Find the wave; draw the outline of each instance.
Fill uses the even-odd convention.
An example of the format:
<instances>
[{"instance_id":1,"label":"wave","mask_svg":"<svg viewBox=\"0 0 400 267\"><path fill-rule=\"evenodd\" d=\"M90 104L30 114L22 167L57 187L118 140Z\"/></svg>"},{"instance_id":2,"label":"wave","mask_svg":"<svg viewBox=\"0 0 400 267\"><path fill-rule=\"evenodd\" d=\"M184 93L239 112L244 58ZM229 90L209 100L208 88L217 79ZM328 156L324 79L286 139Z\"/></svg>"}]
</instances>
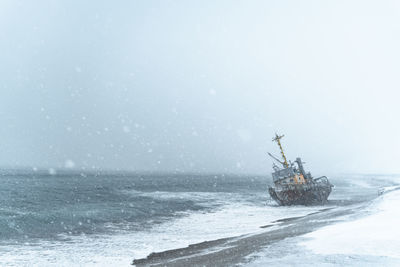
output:
<instances>
[{"instance_id":1,"label":"wave","mask_svg":"<svg viewBox=\"0 0 400 267\"><path fill-rule=\"evenodd\" d=\"M129 264L133 258L145 257L152 252L172 249L206 241L252 233L272 230L277 221L283 218L301 216L317 211L322 207L270 207L262 204L256 205L244 202L232 202L215 209L199 211L183 211L175 219L156 224L139 232L125 231L118 231L111 235L82 235L71 237L69 242L59 241L43 241L38 244L27 244L21 245L17 244L8 246L8 252L0 252L0 263L6 264L18 262L27 263L34 261L40 265L47 266L53 261L65 266L94 265L104 266ZM204 198L207 194L198 193ZM265 224L272 227L262 228ZM77 255L71 258L70 254ZM237 220L238 216L242 219Z\"/></svg>"}]
</instances>

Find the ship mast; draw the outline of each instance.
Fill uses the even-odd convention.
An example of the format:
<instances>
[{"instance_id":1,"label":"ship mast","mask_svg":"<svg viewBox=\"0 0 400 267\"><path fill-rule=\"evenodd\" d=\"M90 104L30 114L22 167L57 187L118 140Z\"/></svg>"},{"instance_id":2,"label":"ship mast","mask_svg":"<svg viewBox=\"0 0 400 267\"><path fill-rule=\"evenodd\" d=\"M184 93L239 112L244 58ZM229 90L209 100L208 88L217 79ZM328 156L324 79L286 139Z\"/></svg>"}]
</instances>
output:
<instances>
[{"instance_id":1,"label":"ship mast","mask_svg":"<svg viewBox=\"0 0 400 267\"><path fill-rule=\"evenodd\" d=\"M278 142L277 143L280 149L282 157L284 161L283 160L283 164L286 168L289 167L287 160L285 155L281 144L280 139L284 137L284 135L279 136L277 133L275 137L272 141Z\"/></svg>"}]
</instances>

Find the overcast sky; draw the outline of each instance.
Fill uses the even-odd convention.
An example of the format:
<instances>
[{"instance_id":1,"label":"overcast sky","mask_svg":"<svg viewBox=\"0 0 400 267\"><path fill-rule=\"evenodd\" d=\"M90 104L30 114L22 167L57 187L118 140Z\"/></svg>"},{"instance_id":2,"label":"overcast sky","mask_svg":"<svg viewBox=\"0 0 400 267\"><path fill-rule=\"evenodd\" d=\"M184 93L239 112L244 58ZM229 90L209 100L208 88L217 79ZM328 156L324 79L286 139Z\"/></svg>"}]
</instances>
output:
<instances>
[{"instance_id":1,"label":"overcast sky","mask_svg":"<svg viewBox=\"0 0 400 267\"><path fill-rule=\"evenodd\" d=\"M290 160L300 155L307 163L306 167L317 174L338 172L385 173L400 172L400 122L400 3L395 1L39 1L0 0L0 166L7 167L99 169L115 169L145 171L160 171L270 173L271 163L267 151L279 155L278 147L271 140L275 132L284 133L283 145Z\"/></svg>"}]
</instances>

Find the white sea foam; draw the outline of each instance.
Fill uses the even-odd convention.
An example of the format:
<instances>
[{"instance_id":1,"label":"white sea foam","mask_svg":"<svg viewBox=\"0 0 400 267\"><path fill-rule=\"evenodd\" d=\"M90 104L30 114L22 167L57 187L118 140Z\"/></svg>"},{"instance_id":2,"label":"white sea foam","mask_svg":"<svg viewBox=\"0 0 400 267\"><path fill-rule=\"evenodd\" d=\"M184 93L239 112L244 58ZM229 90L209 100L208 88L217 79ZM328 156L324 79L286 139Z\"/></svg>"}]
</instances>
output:
<instances>
[{"instance_id":1,"label":"white sea foam","mask_svg":"<svg viewBox=\"0 0 400 267\"><path fill-rule=\"evenodd\" d=\"M84 236L74 237L68 242L62 241L42 242L38 245L25 244L8 246L0 249L0 265L5 266L47 266L51 265L58 266L126 266L135 258L145 257L152 252L184 247L190 244L227 237L270 230L271 228L263 229L259 227L272 223L276 220L289 217L302 216L317 211L319 207L274 207L252 204L248 202L239 202L233 201L209 212L192 212L182 213L175 219L152 227L151 229L139 232L123 232L119 234L103 236ZM193 197L215 199L222 199L228 195L217 193L189 193L165 194L160 193L148 193L155 197Z\"/></svg>"},{"instance_id":2,"label":"white sea foam","mask_svg":"<svg viewBox=\"0 0 400 267\"><path fill-rule=\"evenodd\" d=\"M163 200L174 200L178 199L187 200L191 200L200 203L208 202L217 204L221 204L230 202L233 200L240 202L244 200L243 198L243 194L239 193L223 192L214 193L216 192L181 192L159 191L145 192L133 190L122 191L123 193L136 195L138 196L149 197L154 199Z\"/></svg>"}]
</instances>

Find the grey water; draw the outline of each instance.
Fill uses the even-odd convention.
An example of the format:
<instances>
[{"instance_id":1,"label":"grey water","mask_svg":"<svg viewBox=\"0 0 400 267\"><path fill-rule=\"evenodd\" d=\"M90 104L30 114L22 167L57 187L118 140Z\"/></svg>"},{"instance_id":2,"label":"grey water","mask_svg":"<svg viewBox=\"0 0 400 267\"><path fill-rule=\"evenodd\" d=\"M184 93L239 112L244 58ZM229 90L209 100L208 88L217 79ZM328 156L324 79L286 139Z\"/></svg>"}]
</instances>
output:
<instances>
[{"instance_id":1,"label":"grey water","mask_svg":"<svg viewBox=\"0 0 400 267\"><path fill-rule=\"evenodd\" d=\"M0 175L0 244L34 241L57 239L65 239L69 236L108 233L119 230L134 231L140 231L173 218L180 212L209 210L217 207L223 203L186 198L178 198L158 199L145 194L152 192L162 192L173 194L177 192L243 192L243 198L253 202L264 201L254 192L262 193L266 187L267 177L246 177L229 175L146 174L124 173L114 173L98 174L94 173L62 172L52 175L46 172L32 172L14 171Z\"/></svg>"}]
</instances>

